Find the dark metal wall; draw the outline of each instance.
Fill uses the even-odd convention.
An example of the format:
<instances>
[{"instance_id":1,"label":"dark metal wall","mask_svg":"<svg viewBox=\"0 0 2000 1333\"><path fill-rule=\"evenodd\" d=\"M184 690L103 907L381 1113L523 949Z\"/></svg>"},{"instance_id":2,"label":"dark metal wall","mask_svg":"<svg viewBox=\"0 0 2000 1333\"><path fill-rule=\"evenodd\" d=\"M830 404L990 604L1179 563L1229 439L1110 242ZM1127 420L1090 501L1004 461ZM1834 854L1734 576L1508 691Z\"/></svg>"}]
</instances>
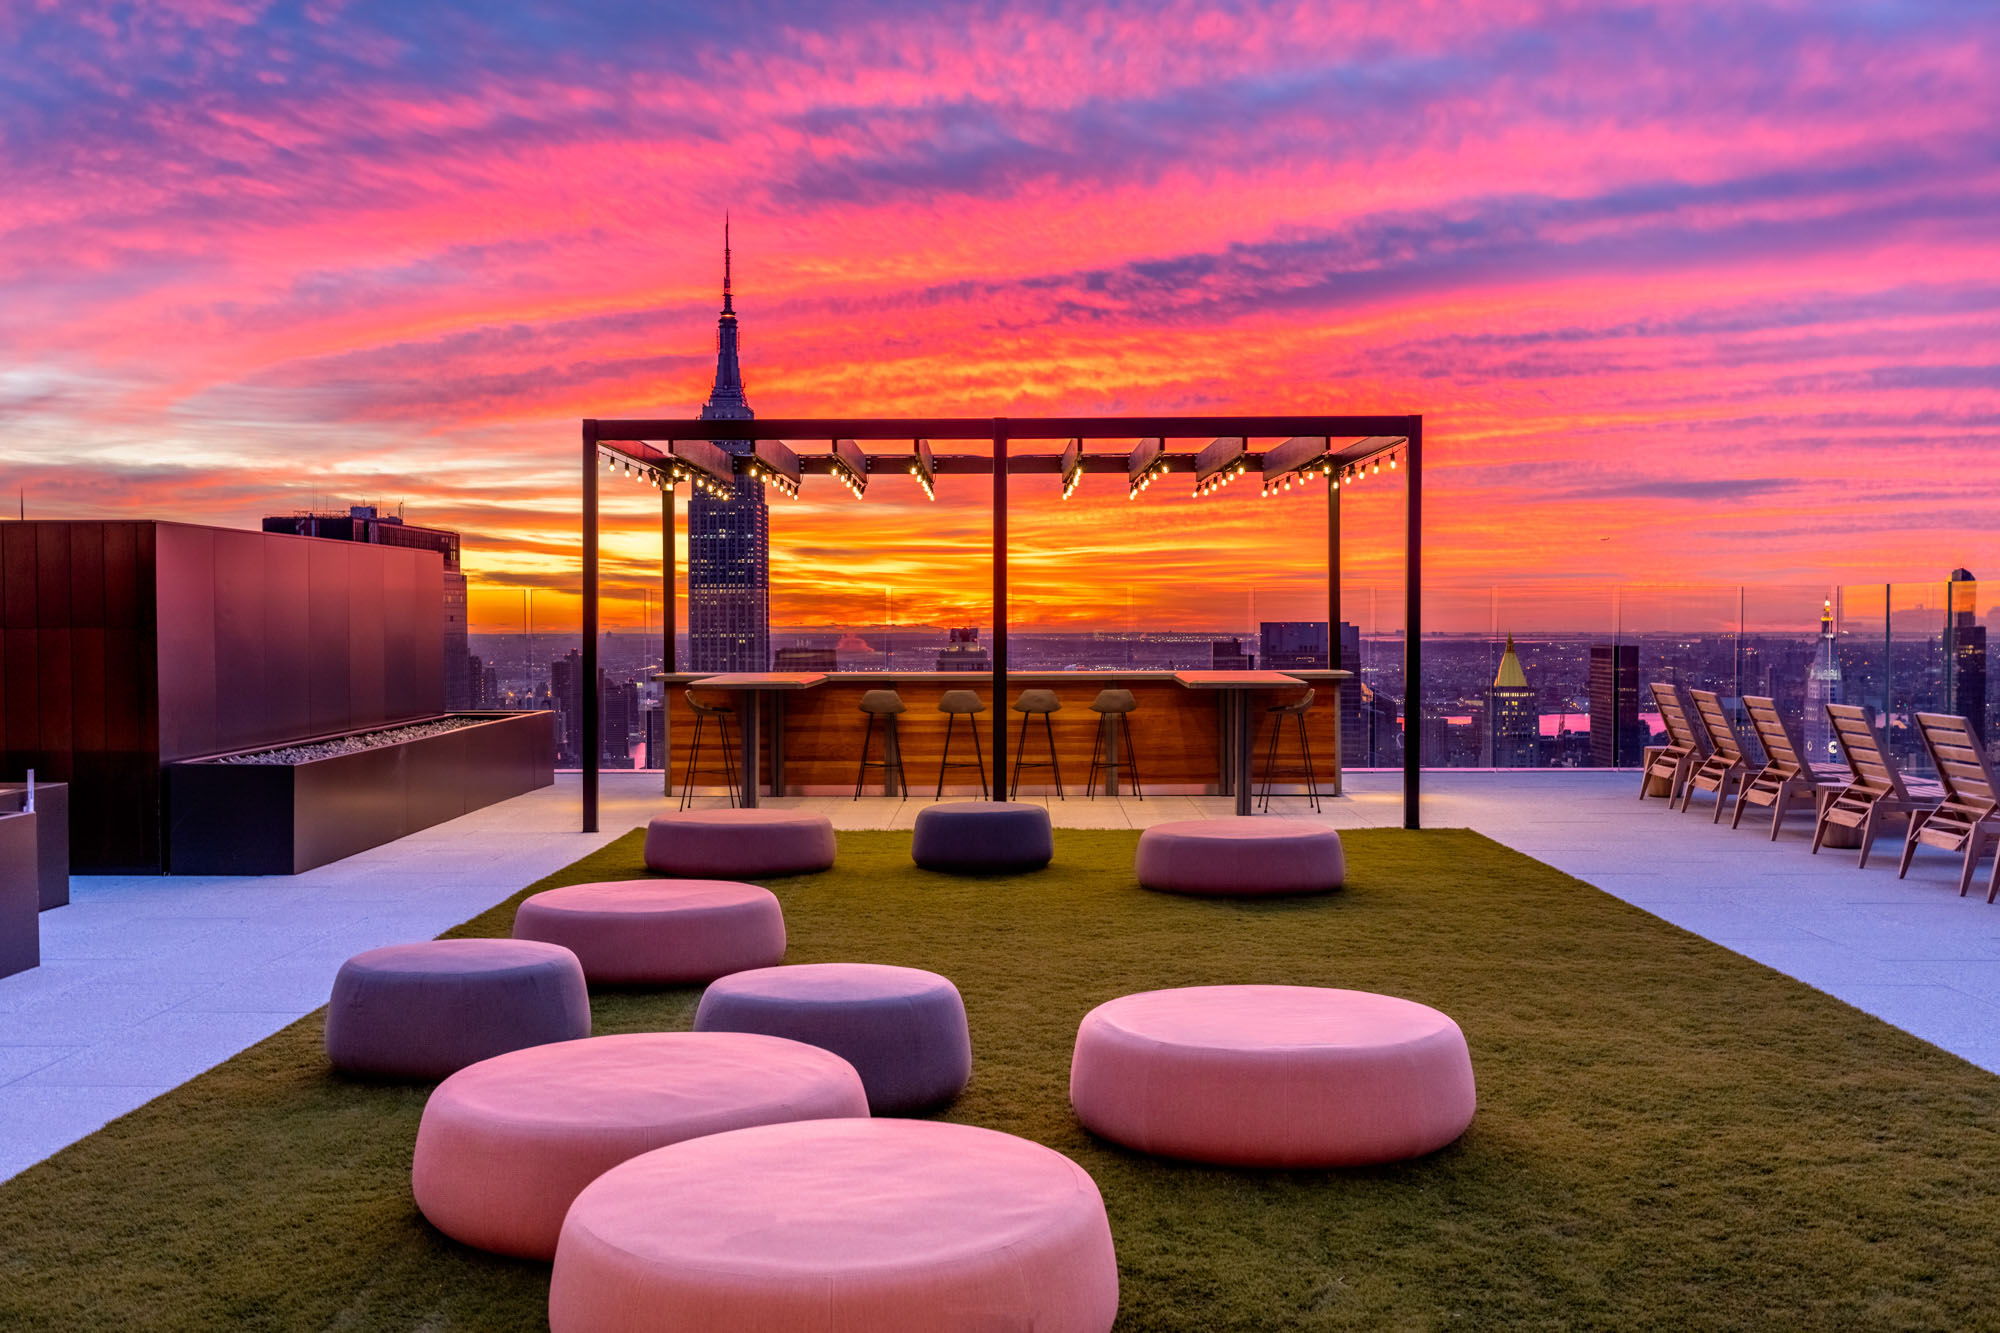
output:
<instances>
[{"instance_id":1,"label":"dark metal wall","mask_svg":"<svg viewBox=\"0 0 2000 1333\"><path fill-rule=\"evenodd\" d=\"M264 533L161 524L158 533L160 760L170 761L358 729L443 712L442 559L434 552Z\"/></svg>"},{"instance_id":2,"label":"dark metal wall","mask_svg":"<svg viewBox=\"0 0 2000 1333\"><path fill-rule=\"evenodd\" d=\"M160 863L158 804L157 624L153 584L156 524L136 522L77 523L0 522L0 780L20 780L31 767L42 780L68 782L77 806L70 829L72 865L77 868L156 868Z\"/></svg>"},{"instance_id":3,"label":"dark metal wall","mask_svg":"<svg viewBox=\"0 0 2000 1333\"><path fill-rule=\"evenodd\" d=\"M30 766L44 779L71 783L71 860L78 872L161 868L161 762L362 728L442 712L442 563L436 553L162 522L0 522L0 780L19 780Z\"/></svg>"}]
</instances>

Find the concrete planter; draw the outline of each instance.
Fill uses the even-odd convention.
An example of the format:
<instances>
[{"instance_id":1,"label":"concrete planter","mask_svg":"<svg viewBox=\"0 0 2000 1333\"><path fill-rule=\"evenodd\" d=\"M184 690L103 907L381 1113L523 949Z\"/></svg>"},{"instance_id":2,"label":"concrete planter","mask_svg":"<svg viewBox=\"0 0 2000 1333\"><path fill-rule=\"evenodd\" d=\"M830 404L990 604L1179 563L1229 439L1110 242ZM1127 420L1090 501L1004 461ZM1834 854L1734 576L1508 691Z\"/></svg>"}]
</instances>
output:
<instances>
[{"instance_id":1,"label":"concrete planter","mask_svg":"<svg viewBox=\"0 0 2000 1333\"><path fill-rule=\"evenodd\" d=\"M0 813L0 978L39 966L39 905L37 831L38 814L27 813Z\"/></svg>"},{"instance_id":2,"label":"concrete planter","mask_svg":"<svg viewBox=\"0 0 2000 1333\"><path fill-rule=\"evenodd\" d=\"M220 756L165 766L168 870L177 874L294 874L334 861L553 782L554 714L546 712L482 714L488 720L445 733L299 763L223 763Z\"/></svg>"},{"instance_id":3,"label":"concrete planter","mask_svg":"<svg viewBox=\"0 0 2000 1333\"><path fill-rule=\"evenodd\" d=\"M70 902L69 787L66 783L37 782L35 791L39 901L41 911L63 906ZM26 802L25 784L0 783L0 813L18 813L24 811Z\"/></svg>"}]
</instances>

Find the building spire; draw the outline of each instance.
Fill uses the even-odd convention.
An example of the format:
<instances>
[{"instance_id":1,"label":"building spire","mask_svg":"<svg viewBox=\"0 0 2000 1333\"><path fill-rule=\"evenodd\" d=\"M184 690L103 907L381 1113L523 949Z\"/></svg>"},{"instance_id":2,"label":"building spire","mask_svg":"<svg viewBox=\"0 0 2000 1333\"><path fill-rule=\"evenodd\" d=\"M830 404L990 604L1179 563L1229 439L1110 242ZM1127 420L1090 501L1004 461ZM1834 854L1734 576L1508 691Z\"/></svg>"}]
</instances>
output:
<instances>
[{"instance_id":1,"label":"building spire","mask_svg":"<svg viewBox=\"0 0 2000 1333\"><path fill-rule=\"evenodd\" d=\"M703 419L749 419L753 415L748 405L740 364L738 317L733 308L733 258L730 240L730 223L726 213L725 228L723 299L718 322L717 366L710 396L701 413ZM731 452L747 452L748 445L731 447Z\"/></svg>"}]
</instances>

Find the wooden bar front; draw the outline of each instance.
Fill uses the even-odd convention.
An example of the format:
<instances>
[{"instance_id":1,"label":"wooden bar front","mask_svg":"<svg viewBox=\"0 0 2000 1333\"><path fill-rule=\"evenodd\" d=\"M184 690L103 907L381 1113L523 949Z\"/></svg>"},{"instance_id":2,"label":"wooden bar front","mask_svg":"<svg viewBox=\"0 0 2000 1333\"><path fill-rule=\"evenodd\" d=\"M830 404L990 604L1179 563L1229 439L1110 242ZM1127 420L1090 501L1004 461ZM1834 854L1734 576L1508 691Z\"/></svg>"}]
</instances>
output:
<instances>
[{"instance_id":1,"label":"wooden bar front","mask_svg":"<svg viewBox=\"0 0 2000 1333\"><path fill-rule=\"evenodd\" d=\"M831 673L821 685L784 696L785 795L852 794L868 719L858 706L867 690L895 689L906 706L898 726L905 774L912 798L936 792L947 721L937 704L946 690L974 690L988 707L975 717L991 781L991 728L997 720L987 673L907 672ZM1141 788L1147 794L1209 794L1221 789L1218 697L1177 684L1171 671L1009 673L1009 705L1023 688L1053 688L1064 707L1050 717L1065 794L1082 796L1100 719L1088 706L1103 688L1130 689L1138 707L1123 720L1130 729ZM1353 678L1346 671L1286 671L1320 692L1306 719L1321 794L1337 794L1340 787L1337 682ZM699 689L700 673L665 676L672 789L679 791L694 733L694 717L685 700L688 687ZM1023 748L1028 764L1048 759L1041 717L1030 717L1025 744L1020 741L1022 716L1003 706L996 715L1009 729L1009 762ZM712 723L705 738L697 789L720 789L722 757ZM1260 705L1252 705L1256 729L1253 771L1261 779L1271 726ZM953 767L944 788L946 795L978 794L975 771ZM1022 769L1022 793L1053 792L1049 769ZM1299 768L1295 733L1289 728L1279 742L1279 771ZM963 716L952 734L952 762L973 758ZM761 748L767 782L775 727L766 711ZM871 767L863 795L883 795L883 770ZM754 696L718 692L713 698L742 707ZM881 760L881 727L878 721L868 757ZM1303 780L1291 779L1274 787L1280 793L1303 791ZM1131 773L1120 770L1120 792L1131 794Z\"/></svg>"}]
</instances>

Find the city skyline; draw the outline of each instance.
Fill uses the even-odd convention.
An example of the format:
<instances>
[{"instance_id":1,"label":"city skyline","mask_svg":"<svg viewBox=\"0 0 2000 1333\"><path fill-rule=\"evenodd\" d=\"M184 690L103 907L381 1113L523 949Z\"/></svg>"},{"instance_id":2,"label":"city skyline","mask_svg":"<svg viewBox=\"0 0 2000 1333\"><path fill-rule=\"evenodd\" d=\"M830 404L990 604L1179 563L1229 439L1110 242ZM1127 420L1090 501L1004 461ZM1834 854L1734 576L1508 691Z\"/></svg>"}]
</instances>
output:
<instances>
[{"instance_id":1,"label":"city skyline","mask_svg":"<svg viewBox=\"0 0 2000 1333\"><path fill-rule=\"evenodd\" d=\"M1427 576L1622 581L1658 576L1662 549L1703 577L1796 584L1928 579L1993 568L2000 477L2000 295L1991 219L2000 187L1990 150L2000 40L1978 6L1444 5L1424 17L1196 6L764 7L755 20L667 10L536 19L444 6L455 40L426 42L403 9L366 1L338 9L52 7L9 19L15 133L0 143L10 190L0 204L0 427L7 488L32 518L157 514L250 528L260 514L377 501L466 536L476 626L513 623L518 587L542 588L537 618L575 625L575 425L581 417L697 410L707 387L715 223L730 209L758 301L751 387L765 415L1363 409L1424 412L1432 467ZM1071 502L1025 479L1016 484L1014 594L1023 623L1207 625L1242 601L1240 563L1253 557L1275 620L1307 617L1324 520L1310 500L1277 501L1298 541L1270 547L1270 507L1239 491L1196 506L1169 488L1136 505L1091 478ZM824 484L772 509L773 619L870 617L889 587L912 620L984 621L985 497L947 478L936 501L887 481L859 504ZM653 496L609 492L606 615L637 622L658 542ZM1383 583L1397 555L1388 483L1344 505L1350 579Z\"/></svg>"}]
</instances>

